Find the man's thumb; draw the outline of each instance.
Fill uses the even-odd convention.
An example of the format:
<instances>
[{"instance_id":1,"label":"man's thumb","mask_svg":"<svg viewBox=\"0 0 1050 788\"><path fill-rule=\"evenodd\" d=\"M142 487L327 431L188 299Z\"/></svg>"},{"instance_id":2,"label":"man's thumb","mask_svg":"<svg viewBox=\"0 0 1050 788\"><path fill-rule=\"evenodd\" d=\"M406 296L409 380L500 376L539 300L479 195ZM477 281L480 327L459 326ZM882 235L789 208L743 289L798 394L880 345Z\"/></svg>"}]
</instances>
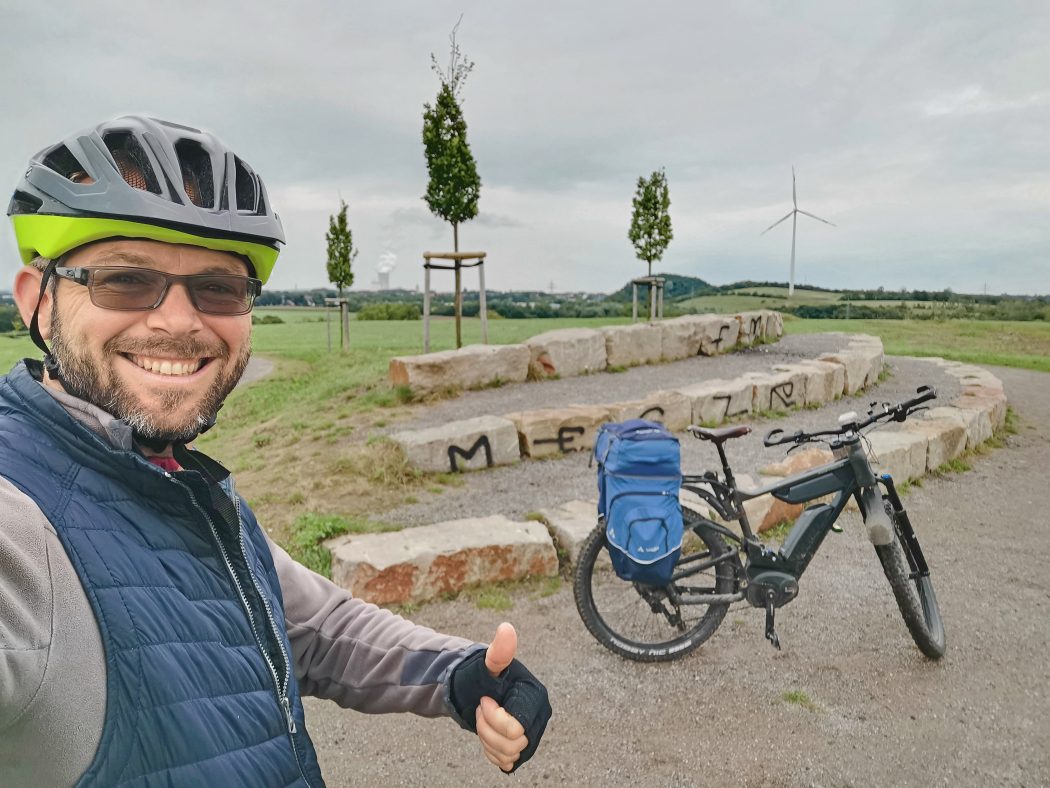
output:
<instances>
[{"instance_id":1,"label":"man's thumb","mask_svg":"<svg viewBox=\"0 0 1050 788\"><path fill-rule=\"evenodd\" d=\"M517 637L515 629L510 623L504 622L499 625L495 635L486 652L485 665L490 674L494 677L498 677L511 663L515 656L517 645Z\"/></svg>"}]
</instances>

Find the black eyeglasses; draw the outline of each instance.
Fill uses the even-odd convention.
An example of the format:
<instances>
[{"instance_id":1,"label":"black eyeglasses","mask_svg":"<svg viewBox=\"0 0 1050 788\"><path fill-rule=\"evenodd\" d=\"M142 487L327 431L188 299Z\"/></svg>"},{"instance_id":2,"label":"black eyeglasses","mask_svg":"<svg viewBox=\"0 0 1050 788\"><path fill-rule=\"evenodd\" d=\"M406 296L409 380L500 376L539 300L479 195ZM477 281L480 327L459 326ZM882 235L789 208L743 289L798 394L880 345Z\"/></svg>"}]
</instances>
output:
<instances>
[{"instance_id":1,"label":"black eyeglasses","mask_svg":"<svg viewBox=\"0 0 1050 788\"><path fill-rule=\"evenodd\" d=\"M255 299L261 291L260 279L234 275L208 274L175 275L152 269L114 266L85 268L77 267L55 267L54 274L87 287L91 301L94 305L105 309L127 311L151 310L161 305L172 283L183 283L195 308L202 313L228 316L245 314L251 311Z\"/></svg>"}]
</instances>

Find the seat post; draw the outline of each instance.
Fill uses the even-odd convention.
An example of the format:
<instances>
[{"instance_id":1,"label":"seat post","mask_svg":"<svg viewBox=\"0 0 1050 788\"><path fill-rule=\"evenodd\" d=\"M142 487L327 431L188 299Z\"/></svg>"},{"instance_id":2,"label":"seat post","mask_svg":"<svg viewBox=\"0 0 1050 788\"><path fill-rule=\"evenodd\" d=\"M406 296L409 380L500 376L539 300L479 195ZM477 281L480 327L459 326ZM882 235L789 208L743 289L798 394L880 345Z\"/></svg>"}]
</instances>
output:
<instances>
[{"instance_id":1,"label":"seat post","mask_svg":"<svg viewBox=\"0 0 1050 788\"><path fill-rule=\"evenodd\" d=\"M718 452L725 476L727 485L735 488L735 483L732 471L730 467L724 450L723 443L715 441L715 445Z\"/></svg>"}]
</instances>

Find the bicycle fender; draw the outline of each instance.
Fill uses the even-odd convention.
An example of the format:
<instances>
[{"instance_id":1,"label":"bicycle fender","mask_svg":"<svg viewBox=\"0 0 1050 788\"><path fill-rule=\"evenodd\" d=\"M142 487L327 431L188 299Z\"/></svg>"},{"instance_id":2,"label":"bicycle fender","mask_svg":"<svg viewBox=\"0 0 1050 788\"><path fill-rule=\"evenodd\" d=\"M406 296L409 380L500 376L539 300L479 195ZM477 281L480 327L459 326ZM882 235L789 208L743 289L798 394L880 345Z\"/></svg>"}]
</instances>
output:
<instances>
[{"instance_id":1,"label":"bicycle fender","mask_svg":"<svg viewBox=\"0 0 1050 788\"><path fill-rule=\"evenodd\" d=\"M869 538L873 545L881 546L890 544L893 540L894 530L893 524L883 505L878 487L874 485L861 488L859 492L861 498L863 515Z\"/></svg>"}]
</instances>

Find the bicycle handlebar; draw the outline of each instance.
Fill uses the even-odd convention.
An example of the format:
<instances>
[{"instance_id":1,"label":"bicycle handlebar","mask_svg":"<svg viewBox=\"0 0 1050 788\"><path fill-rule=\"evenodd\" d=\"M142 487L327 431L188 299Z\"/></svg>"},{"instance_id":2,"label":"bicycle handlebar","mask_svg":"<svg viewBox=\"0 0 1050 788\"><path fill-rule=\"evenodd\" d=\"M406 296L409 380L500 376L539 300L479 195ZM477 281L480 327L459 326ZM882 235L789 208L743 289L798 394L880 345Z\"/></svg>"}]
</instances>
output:
<instances>
[{"instance_id":1,"label":"bicycle handlebar","mask_svg":"<svg viewBox=\"0 0 1050 788\"><path fill-rule=\"evenodd\" d=\"M884 402L882 411L876 412L874 402L869 413L869 418L861 422L851 422L843 425L837 429L806 433L800 430L783 437L784 430L778 428L769 431L763 438L763 446L770 447L790 443L799 444L820 438L842 435L852 432L857 432L879 421L887 419L903 422L923 403L936 398L936 391L932 386L924 385L918 388L916 392L918 396L892 406Z\"/></svg>"}]
</instances>

